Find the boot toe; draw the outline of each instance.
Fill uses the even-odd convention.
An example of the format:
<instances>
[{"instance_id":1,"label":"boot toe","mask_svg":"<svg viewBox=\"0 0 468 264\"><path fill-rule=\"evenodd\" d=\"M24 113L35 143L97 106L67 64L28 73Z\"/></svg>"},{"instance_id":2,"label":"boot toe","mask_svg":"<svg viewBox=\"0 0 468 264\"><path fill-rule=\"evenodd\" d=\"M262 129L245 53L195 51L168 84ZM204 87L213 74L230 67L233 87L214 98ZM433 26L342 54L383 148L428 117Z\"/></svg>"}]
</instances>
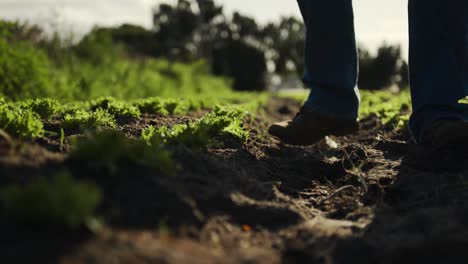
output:
<instances>
[{"instance_id":1,"label":"boot toe","mask_svg":"<svg viewBox=\"0 0 468 264\"><path fill-rule=\"evenodd\" d=\"M280 138L282 138L284 137L286 133L287 127L289 124L289 122L285 121L286 122L281 122L272 124L268 129L268 133L273 136Z\"/></svg>"}]
</instances>

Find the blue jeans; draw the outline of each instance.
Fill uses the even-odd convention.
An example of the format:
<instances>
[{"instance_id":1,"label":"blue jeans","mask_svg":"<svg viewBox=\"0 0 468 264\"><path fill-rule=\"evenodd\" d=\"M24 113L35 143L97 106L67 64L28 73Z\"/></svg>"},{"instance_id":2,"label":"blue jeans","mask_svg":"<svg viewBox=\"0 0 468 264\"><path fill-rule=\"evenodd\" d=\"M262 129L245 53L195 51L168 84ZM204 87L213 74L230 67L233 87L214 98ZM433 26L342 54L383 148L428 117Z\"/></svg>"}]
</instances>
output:
<instances>
[{"instance_id":1,"label":"blue jeans","mask_svg":"<svg viewBox=\"0 0 468 264\"><path fill-rule=\"evenodd\" d=\"M468 106L457 102L468 94L468 0L409 0L410 77L413 111L409 126L416 142L420 141L425 131L437 120L448 119L468 121ZM360 97L357 87L358 71L357 47L355 39L352 0L297 0L307 29L306 36L305 66L304 83L312 90L305 104L307 108L323 114L345 119L357 119Z\"/></svg>"}]
</instances>

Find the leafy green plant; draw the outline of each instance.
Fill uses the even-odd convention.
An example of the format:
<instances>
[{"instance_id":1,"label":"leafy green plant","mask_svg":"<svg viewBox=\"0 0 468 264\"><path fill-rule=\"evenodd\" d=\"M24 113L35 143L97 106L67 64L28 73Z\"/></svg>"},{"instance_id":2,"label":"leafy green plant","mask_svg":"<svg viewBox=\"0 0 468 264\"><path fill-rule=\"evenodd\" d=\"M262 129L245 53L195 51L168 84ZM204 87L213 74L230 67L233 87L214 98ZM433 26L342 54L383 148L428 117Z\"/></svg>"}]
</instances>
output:
<instances>
[{"instance_id":1,"label":"leafy green plant","mask_svg":"<svg viewBox=\"0 0 468 264\"><path fill-rule=\"evenodd\" d=\"M177 111L176 110L178 107L182 102L183 101L175 100L165 100L164 103L164 107L167 112L172 115L173 114Z\"/></svg>"},{"instance_id":2,"label":"leafy green plant","mask_svg":"<svg viewBox=\"0 0 468 264\"><path fill-rule=\"evenodd\" d=\"M74 180L67 172L56 176L49 180L42 178L36 181L29 183L24 186L14 184L6 186L0 190L0 199L3 205L6 217L14 221L36 224L51 224L58 225L73 229L78 227L83 224L92 217L101 199L101 193L98 187L90 183Z\"/></svg>"},{"instance_id":3,"label":"leafy green plant","mask_svg":"<svg viewBox=\"0 0 468 264\"><path fill-rule=\"evenodd\" d=\"M73 102L69 102L61 106L60 113L64 115L69 114L73 114L77 111L80 110L85 111L90 109L90 103L87 101L71 101Z\"/></svg>"},{"instance_id":4,"label":"leafy green plant","mask_svg":"<svg viewBox=\"0 0 468 264\"><path fill-rule=\"evenodd\" d=\"M198 121L192 123L175 125L170 128L165 126L157 128L151 127L144 129L142 133L142 138L147 141L155 138L167 144L174 145L181 144L191 148L200 149L206 149L212 147L219 147L223 146L223 139L230 138L241 142L247 140L249 133L242 128L242 122L247 112L238 107L230 106L221 107L217 106L214 110Z\"/></svg>"},{"instance_id":5,"label":"leafy green plant","mask_svg":"<svg viewBox=\"0 0 468 264\"><path fill-rule=\"evenodd\" d=\"M105 109L107 110L109 106L110 103L117 101L114 97L106 96L102 97L100 97L89 102L89 108L94 111L99 108Z\"/></svg>"},{"instance_id":6,"label":"leafy green plant","mask_svg":"<svg viewBox=\"0 0 468 264\"><path fill-rule=\"evenodd\" d=\"M242 126L242 123L244 119L249 113L242 107L230 105L222 106L216 105L211 113L207 114L202 120L202 122L209 126L213 126L219 129L217 132L222 135L229 135L240 141L246 141L249 135L248 131L244 130ZM222 120L224 119L229 120L229 125L221 129L220 127L215 125L220 121L217 120Z\"/></svg>"},{"instance_id":7,"label":"leafy green plant","mask_svg":"<svg viewBox=\"0 0 468 264\"><path fill-rule=\"evenodd\" d=\"M120 117L131 118L135 119L140 117L141 116L141 112L138 108L122 102L110 102L107 109L108 112L116 117Z\"/></svg>"},{"instance_id":8,"label":"leafy green plant","mask_svg":"<svg viewBox=\"0 0 468 264\"><path fill-rule=\"evenodd\" d=\"M148 143L150 143L157 135L155 134L159 133L157 128L153 126L150 126L142 130L141 137L141 139Z\"/></svg>"},{"instance_id":9,"label":"leafy green plant","mask_svg":"<svg viewBox=\"0 0 468 264\"><path fill-rule=\"evenodd\" d=\"M106 110L115 117L118 118L124 117L125 118L135 118L133 119L139 118L141 114L140 110L136 107L130 104L119 101L112 97L101 97L97 99L90 102L90 106L91 110L95 110L101 108Z\"/></svg>"},{"instance_id":10,"label":"leafy green plant","mask_svg":"<svg viewBox=\"0 0 468 264\"><path fill-rule=\"evenodd\" d=\"M165 106L163 102L160 98L154 97L153 98L149 98L141 100L136 100L135 105L142 113L151 114L160 114L164 115L169 114L167 110L166 111Z\"/></svg>"},{"instance_id":11,"label":"leafy green plant","mask_svg":"<svg viewBox=\"0 0 468 264\"><path fill-rule=\"evenodd\" d=\"M18 103L19 108L28 109L38 114L41 118L46 119L47 119L53 116L58 113L60 109L60 105L58 101L48 98L43 98L39 99L29 99L25 101Z\"/></svg>"},{"instance_id":12,"label":"leafy green plant","mask_svg":"<svg viewBox=\"0 0 468 264\"><path fill-rule=\"evenodd\" d=\"M171 115L181 115L185 114L190 111L194 111L202 109L200 101L195 100L173 99L166 99L155 97L152 98L149 98L141 100L136 100L134 103L135 106L139 108L142 113L152 114Z\"/></svg>"},{"instance_id":13,"label":"leafy green plant","mask_svg":"<svg viewBox=\"0 0 468 264\"><path fill-rule=\"evenodd\" d=\"M398 94L394 94L389 91L378 91L374 92L362 92L362 100L360 110L360 116L363 117L374 115L381 119L382 124L400 129L405 127L408 123L411 107L410 95L408 91L404 91Z\"/></svg>"},{"instance_id":14,"label":"leafy green plant","mask_svg":"<svg viewBox=\"0 0 468 264\"><path fill-rule=\"evenodd\" d=\"M168 150L164 149L161 143L157 139L153 138L146 141L139 139L129 139L120 132L114 131L107 131L90 135L86 138L77 139L72 142L72 151L70 157L73 160L84 161L92 166L96 168L103 168L113 172L117 171L121 166L130 165L139 165L160 170L168 174L173 174L177 169L177 164L171 159L171 154Z\"/></svg>"},{"instance_id":15,"label":"leafy green plant","mask_svg":"<svg viewBox=\"0 0 468 264\"><path fill-rule=\"evenodd\" d=\"M38 115L30 110L4 104L0 104L0 128L12 135L21 137L22 138L33 139L38 138L43 136L44 134L43 124Z\"/></svg>"},{"instance_id":16,"label":"leafy green plant","mask_svg":"<svg viewBox=\"0 0 468 264\"><path fill-rule=\"evenodd\" d=\"M167 144L174 145L180 144L186 146L190 148L201 149L206 149L212 147L221 147L222 143L218 140L212 138L209 132L210 128L206 126L201 125L198 123L192 123L190 124L186 124L174 125L173 127L169 128L165 126L158 128L154 133L153 138L158 138Z\"/></svg>"},{"instance_id":17,"label":"leafy green plant","mask_svg":"<svg viewBox=\"0 0 468 264\"><path fill-rule=\"evenodd\" d=\"M92 112L81 110L77 110L72 114L66 114L62 123L62 126L67 129L95 129L101 127L115 127L116 125L114 117L109 113L105 109L99 108Z\"/></svg>"}]
</instances>

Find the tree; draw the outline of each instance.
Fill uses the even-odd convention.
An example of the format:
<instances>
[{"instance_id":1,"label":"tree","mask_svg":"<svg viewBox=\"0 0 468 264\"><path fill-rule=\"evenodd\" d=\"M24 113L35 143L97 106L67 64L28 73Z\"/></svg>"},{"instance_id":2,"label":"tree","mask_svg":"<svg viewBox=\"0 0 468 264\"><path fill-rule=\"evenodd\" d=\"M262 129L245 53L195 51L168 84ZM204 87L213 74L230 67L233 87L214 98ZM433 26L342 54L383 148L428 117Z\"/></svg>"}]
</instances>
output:
<instances>
[{"instance_id":1,"label":"tree","mask_svg":"<svg viewBox=\"0 0 468 264\"><path fill-rule=\"evenodd\" d=\"M265 26L260 34L262 43L266 46L268 56L267 59L275 63L275 73L282 75L288 75L292 73L302 77L304 69L304 62L305 28L303 22L293 17L283 17L278 24L270 23Z\"/></svg>"},{"instance_id":2,"label":"tree","mask_svg":"<svg viewBox=\"0 0 468 264\"><path fill-rule=\"evenodd\" d=\"M128 24L124 24L116 28L109 28L108 31L111 36L113 41L117 43L125 46L127 51L132 55L137 56L154 56L158 55L158 48L159 44L156 40L153 32L140 26L132 25Z\"/></svg>"},{"instance_id":3,"label":"tree","mask_svg":"<svg viewBox=\"0 0 468 264\"><path fill-rule=\"evenodd\" d=\"M230 77L233 81L233 87L237 90L263 90L267 87L265 79L267 71L265 54L265 50L259 38L261 31L254 19L235 12L231 21L225 21L216 25L213 29L214 34L212 37L214 46L212 56L212 69L215 74Z\"/></svg>"},{"instance_id":4,"label":"tree","mask_svg":"<svg viewBox=\"0 0 468 264\"><path fill-rule=\"evenodd\" d=\"M221 21L225 21L225 19L222 6L216 5L213 0L196 0L198 7L199 11L198 22L199 23L197 33L194 39L199 41L196 44L198 51L198 58L202 58L206 59L211 63L212 54L213 50L213 34L212 29L217 27L214 22L219 17Z\"/></svg>"},{"instance_id":5,"label":"tree","mask_svg":"<svg viewBox=\"0 0 468 264\"><path fill-rule=\"evenodd\" d=\"M378 49L376 57L371 55L368 51L361 47L359 50L360 74L359 81L359 87L362 89L373 90L385 88L403 81L402 85L404 85L407 70L407 66L401 57L401 48L398 46L393 46L384 44Z\"/></svg>"},{"instance_id":6,"label":"tree","mask_svg":"<svg viewBox=\"0 0 468 264\"><path fill-rule=\"evenodd\" d=\"M216 47L213 52L213 61L212 68L214 74L227 76L233 79L233 88L236 90L262 90L266 88L265 75L267 69L264 54L262 51L240 40L229 40L224 43L224 45Z\"/></svg>"},{"instance_id":7,"label":"tree","mask_svg":"<svg viewBox=\"0 0 468 264\"><path fill-rule=\"evenodd\" d=\"M178 0L175 5L161 4L155 9L153 17L154 25L154 42L150 41L151 37L140 31L140 35L119 34L118 39L124 42L135 50L145 50L142 54L151 54L158 57L162 56L171 60L190 61L197 59L204 59L211 65L214 73L232 78L236 89L247 89L254 86L248 84L262 85L254 89L266 89L266 84L264 80L268 70L270 74L281 76L302 76L304 69L305 26L302 21L294 17L283 17L278 23L270 23L264 26L259 25L254 19L235 11L230 19L224 14L222 6L218 5L214 0ZM359 85L364 89L379 89L395 84L402 86L407 86L407 66L401 58L401 49L397 46L384 45L378 49L377 56L372 56L364 49L360 47L360 72ZM137 39L151 43L151 45L136 44ZM135 28L131 30L137 32L140 30Z\"/></svg>"},{"instance_id":8,"label":"tree","mask_svg":"<svg viewBox=\"0 0 468 264\"><path fill-rule=\"evenodd\" d=\"M193 42L193 35L197 27L198 15L193 11L191 2L187 0L178 0L177 4L174 6L167 4L160 4L155 10L153 14L153 22L156 41L161 44L158 56L165 56L173 60L177 59L185 61L189 61L194 58L195 50Z\"/></svg>"}]
</instances>

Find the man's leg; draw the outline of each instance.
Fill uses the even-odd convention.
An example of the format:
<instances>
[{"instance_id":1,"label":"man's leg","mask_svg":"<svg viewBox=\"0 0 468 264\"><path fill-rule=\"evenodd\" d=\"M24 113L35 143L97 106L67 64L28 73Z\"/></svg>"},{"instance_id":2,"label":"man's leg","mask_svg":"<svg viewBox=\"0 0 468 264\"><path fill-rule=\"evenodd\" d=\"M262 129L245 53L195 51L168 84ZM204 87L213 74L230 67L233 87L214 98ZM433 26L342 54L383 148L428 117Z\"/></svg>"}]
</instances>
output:
<instances>
[{"instance_id":1,"label":"man's leg","mask_svg":"<svg viewBox=\"0 0 468 264\"><path fill-rule=\"evenodd\" d=\"M359 100L359 93L357 89L358 63L356 43L355 39L352 0L298 0L306 27L305 73L304 82L312 90L304 107L325 115L340 118L356 120L358 116Z\"/></svg>"},{"instance_id":2,"label":"man's leg","mask_svg":"<svg viewBox=\"0 0 468 264\"><path fill-rule=\"evenodd\" d=\"M466 105L462 105L457 102L467 94L468 86L467 56L468 46L468 0L409 0L410 42L410 78L413 106L413 114L410 121L410 129L416 141L420 143L425 141L425 136L436 122L442 120L451 120L455 122L468 121L468 113Z\"/></svg>"},{"instance_id":3,"label":"man's leg","mask_svg":"<svg viewBox=\"0 0 468 264\"><path fill-rule=\"evenodd\" d=\"M356 86L357 82L357 52L354 31L352 0L298 0L306 27L306 39L305 62L306 67L304 80L305 84L311 88L311 93L303 108L292 121L273 124L269 129L269 133L278 138L283 142L296 145L308 145L313 144L328 135L344 136L358 130L357 122L359 103L359 93Z\"/></svg>"}]
</instances>

